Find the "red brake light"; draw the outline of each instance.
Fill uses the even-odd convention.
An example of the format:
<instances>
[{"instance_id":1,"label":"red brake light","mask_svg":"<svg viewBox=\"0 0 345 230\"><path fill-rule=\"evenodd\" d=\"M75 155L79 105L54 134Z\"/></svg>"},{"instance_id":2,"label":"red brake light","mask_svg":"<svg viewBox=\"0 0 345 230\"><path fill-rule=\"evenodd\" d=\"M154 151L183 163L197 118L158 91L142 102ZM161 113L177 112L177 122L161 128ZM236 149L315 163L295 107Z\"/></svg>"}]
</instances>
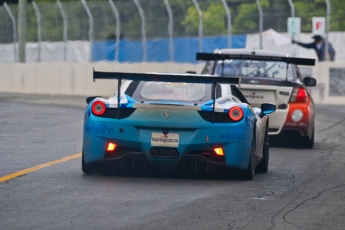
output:
<instances>
[{"instance_id":1,"label":"red brake light","mask_svg":"<svg viewBox=\"0 0 345 230\"><path fill-rule=\"evenodd\" d=\"M103 114L104 114L105 110L106 110L106 106L104 102L100 101L97 101L93 103L91 109L92 109L92 113L95 115L99 116Z\"/></svg>"},{"instance_id":2,"label":"red brake light","mask_svg":"<svg viewBox=\"0 0 345 230\"><path fill-rule=\"evenodd\" d=\"M228 113L231 120L236 121L240 121L243 117L244 114L242 108L239 107L239 106L235 106L231 108Z\"/></svg>"},{"instance_id":3,"label":"red brake light","mask_svg":"<svg viewBox=\"0 0 345 230\"><path fill-rule=\"evenodd\" d=\"M290 99L290 102L307 102L308 98L308 96L307 91L303 88L294 88Z\"/></svg>"}]
</instances>

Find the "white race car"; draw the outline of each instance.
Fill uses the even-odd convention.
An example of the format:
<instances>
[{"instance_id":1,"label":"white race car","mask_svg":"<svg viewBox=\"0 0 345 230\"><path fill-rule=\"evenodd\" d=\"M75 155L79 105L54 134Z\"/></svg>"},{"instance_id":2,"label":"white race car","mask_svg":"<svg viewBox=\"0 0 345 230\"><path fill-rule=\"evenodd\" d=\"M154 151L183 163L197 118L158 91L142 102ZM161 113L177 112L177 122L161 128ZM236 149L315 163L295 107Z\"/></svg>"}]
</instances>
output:
<instances>
[{"instance_id":1,"label":"white race car","mask_svg":"<svg viewBox=\"0 0 345 230\"><path fill-rule=\"evenodd\" d=\"M265 102L273 104L277 106L276 112L270 115L269 131L269 135L276 138L290 138L296 141L303 147L312 148L314 143L314 133L315 105L306 87L315 86L317 81L314 78L308 77L303 78L297 65L315 65L315 59L296 58L292 57L286 53L262 50L236 49L223 49L214 51L214 53L197 53L197 59L207 61L202 72L204 74L210 74L227 77L241 77L238 87L253 107L258 107Z\"/></svg>"}]
</instances>

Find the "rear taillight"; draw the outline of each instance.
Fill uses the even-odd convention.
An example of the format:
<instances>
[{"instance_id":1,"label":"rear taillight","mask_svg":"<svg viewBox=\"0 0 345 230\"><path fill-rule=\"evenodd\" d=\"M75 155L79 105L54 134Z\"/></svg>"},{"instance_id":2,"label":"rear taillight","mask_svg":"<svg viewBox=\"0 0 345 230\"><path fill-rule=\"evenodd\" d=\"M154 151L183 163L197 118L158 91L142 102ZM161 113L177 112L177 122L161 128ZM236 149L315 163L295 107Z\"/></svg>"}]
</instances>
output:
<instances>
[{"instance_id":1,"label":"rear taillight","mask_svg":"<svg viewBox=\"0 0 345 230\"><path fill-rule=\"evenodd\" d=\"M217 147L218 148L214 148L214 151L216 155L220 156L224 156L224 153L223 148Z\"/></svg>"},{"instance_id":2,"label":"rear taillight","mask_svg":"<svg viewBox=\"0 0 345 230\"><path fill-rule=\"evenodd\" d=\"M116 146L116 144L111 142L109 142L107 146L107 147L106 151L110 152L115 150Z\"/></svg>"},{"instance_id":3,"label":"rear taillight","mask_svg":"<svg viewBox=\"0 0 345 230\"><path fill-rule=\"evenodd\" d=\"M106 106L104 102L100 101L97 101L93 103L91 109L92 109L92 113L97 116L103 115L104 114L106 110Z\"/></svg>"},{"instance_id":4,"label":"rear taillight","mask_svg":"<svg viewBox=\"0 0 345 230\"><path fill-rule=\"evenodd\" d=\"M289 102L307 102L308 98L308 96L307 91L303 88L294 88Z\"/></svg>"},{"instance_id":5,"label":"rear taillight","mask_svg":"<svg viewBox=\"0 0 345 230\"><path fill-rule=\"evenodd\" d=\"M239 106L235 106L231 108L228 113L231 120L236 121L240 121L243 117L244 114L242 108L239 107Z\"/></svg>"}]
</instances>

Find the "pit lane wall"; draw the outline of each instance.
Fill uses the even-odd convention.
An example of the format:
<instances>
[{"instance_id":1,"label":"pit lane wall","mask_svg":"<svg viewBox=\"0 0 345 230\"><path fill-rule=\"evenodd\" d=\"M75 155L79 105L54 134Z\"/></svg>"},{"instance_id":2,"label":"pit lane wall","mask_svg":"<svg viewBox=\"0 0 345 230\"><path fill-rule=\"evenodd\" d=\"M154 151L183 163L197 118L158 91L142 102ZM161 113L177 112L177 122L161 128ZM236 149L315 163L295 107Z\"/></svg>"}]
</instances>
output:
<instances>
[{"instance_id":1,"label":"pit lane wall","mask_svg":"<svg viewBox=\"0 0 345 230\"><path fill-rule=\"evenodd\" d=\"M68 63L62 62L60 63L29 63L25 64L17 63L0 64L0 92L32 94L41 94L60 95L111 96L117 89L117 81L111 80L98 80L93 83L92 76L93 69L101 71L138 72L170 72L183 73L189 70L193 70L200 73L204 64L154 63L111 63L107 62L87 63ZM306 76L311 76L317 79L317 86L309 89L316 103L323 104L345 104L345 62L322 62L311 68L302 67L302 73Z\"/></svg>"}]
</instances>

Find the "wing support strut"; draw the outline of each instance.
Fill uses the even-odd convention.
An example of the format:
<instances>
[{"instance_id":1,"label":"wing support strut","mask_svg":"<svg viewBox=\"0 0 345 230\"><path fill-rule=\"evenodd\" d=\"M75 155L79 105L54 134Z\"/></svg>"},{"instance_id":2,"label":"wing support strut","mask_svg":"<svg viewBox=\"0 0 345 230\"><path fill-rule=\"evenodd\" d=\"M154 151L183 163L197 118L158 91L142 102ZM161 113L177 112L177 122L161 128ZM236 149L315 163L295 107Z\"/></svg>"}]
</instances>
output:
<instances>
[{"instance_id":1,"label":"wing support strut","mask_svg":"<svg viewBox=\"0 0 345 230\"><path fill-rule=\"evenodd\" d=\"M212 85L212 98L213 102L212 111L212 124L214 124L215 116L215 111L216 95L216 89L217 81L214 81Z\"/></svg>"},{"instance_id":2,"label":"wing support strut","mask_svg":"<svg viewBox=\"0 0 345 230\"><path fill-rule=\"evenodd\" d=\"M120 117L120 109L121 105L120 103L121 95L120 97L121 93L121 90L120 92L121 88L121 86L122 80L120 76L118 79L118 84L117 99L118 105L117 114L117 118L119 121Z\"/></svg>"}]
</instances>

